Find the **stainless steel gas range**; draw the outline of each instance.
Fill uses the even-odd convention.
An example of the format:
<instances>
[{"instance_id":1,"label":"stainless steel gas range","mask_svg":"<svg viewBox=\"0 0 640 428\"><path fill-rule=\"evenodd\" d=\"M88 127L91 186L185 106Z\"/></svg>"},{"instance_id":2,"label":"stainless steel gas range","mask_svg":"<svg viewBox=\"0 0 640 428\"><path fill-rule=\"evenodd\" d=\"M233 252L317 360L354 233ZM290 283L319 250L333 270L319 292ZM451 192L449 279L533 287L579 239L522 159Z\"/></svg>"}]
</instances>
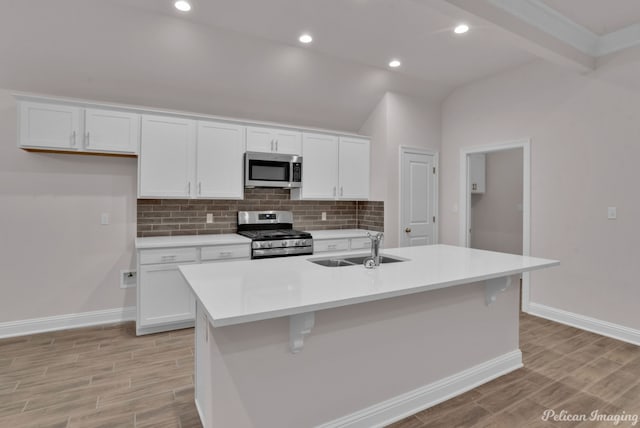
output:
<instances>
[{"instance_id":1,"label":"stainless steel gas range","mask_svg":"<svg viewBox=\"0 0 640 428\"><path fill-rule=\"evenodd\" d=\"M311 234L293 229L293 213L288 211L239 211L238 216L238 233L251 239L251 259L313 254L313 240Z\"/></svg>"}]
</instances>

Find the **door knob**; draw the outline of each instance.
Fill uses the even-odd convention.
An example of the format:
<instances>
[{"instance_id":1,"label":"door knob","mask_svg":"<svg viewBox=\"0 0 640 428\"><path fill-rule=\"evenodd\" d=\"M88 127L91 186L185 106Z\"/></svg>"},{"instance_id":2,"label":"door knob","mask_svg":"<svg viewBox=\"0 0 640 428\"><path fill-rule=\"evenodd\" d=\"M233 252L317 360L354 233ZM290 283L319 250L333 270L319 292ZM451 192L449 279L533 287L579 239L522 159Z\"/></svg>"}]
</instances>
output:
<instances>
[{"instance_id":1,"label":"door knob","mask_svg":"<svg viewBox=\"0 0 640 428\"><path fill-rule=\"evenodd\" d=\"M413 230L409 227L407 227L405 230L406 233L409 233Z\"/></svg>"}]
</instances>

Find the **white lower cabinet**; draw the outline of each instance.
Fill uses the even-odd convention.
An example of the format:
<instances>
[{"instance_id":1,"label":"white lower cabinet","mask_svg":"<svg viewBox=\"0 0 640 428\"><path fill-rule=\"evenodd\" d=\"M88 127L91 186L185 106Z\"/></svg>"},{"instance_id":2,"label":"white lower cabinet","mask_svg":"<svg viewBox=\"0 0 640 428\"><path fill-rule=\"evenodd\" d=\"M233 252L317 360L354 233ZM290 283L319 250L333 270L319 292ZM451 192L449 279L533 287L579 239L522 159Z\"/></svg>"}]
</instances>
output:
<instances>
[{"instance_id":1,"label":"white lower cabinet","mask_svg":"<svg viewBox=\"0 0 640 428\"><path fill-rule=\"evenodd\" d=\"M356 237L354 238L326 239L314 239L314 253L334 252L354 250L362 250L369 251L371 248L371 240L367 237Z\"/></svg>"},{"instance_id":2,"label":"white lower cabinet","mask_svg":"<svg viewBox=\"0 0 640 428\"><path fill-rule=\"evenodd\" d=\"M192 324L195 316L195 300L186 282L178 270L178 264L163 264L159 265L142 265L139 272L140 278L138 305L138 322L137 327L139 331L145 328L161 326L171 324Z\"/></svg>"},{"instance_id":3,"label":"white lower cabinet","mask_svg":"<svg viewBox=\"0 0 640 428\"><path fill-rule=\"evenodd\" d=\"M195 315L195 300L190 288L179 271L179 266L184 265L204 263L210 263L233 260L250 260L250 242L240 244L227 244L193 247L138 249L137 317L136 328L137 335L141 335L190 327L194 325Z\"/></svg>"}]
</instances>

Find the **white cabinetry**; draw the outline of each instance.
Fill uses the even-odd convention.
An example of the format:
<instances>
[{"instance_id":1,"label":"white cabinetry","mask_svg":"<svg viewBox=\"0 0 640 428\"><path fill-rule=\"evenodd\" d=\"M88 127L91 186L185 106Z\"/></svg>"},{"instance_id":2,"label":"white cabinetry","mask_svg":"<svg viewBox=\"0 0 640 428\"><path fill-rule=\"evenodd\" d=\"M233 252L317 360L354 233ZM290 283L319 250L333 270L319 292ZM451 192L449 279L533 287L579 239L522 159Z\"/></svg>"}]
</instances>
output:
<instances>
[{"instance_id":1,"label":"white cabinetry","mask_svg":"<svg viewBox=\"0 0 640 428\"><path fill-rule=\"evenodd\" d=\"M197 252L195 248L178 248L174 249L144 250L139 252L139 278L137 290L137 318L136 329L138 334L149 333L185 327L193 325L195 310L195 300L186 282L178 270L179 265L196 263L197 259Z\"/></svg>"},{"instance_id":2,"label":"white cabinetry","mask_svg":"<svg viewBox=\"0 0 640 428\"><path fill-rule=\"evenodd\" d=\"M22 101L19 105L19 128L20 132L19 143L20 147L29 148L59 150L79 150L82 146L82 109L78 107L52 104Z\"/></svg>"},{"instance_id":3,"label":"white cabinetry","mask_svg":"<svg viewBox=\"0 0 640 428\"><path fill-rule=\"evenodd\" d=\"M179 265L215 262L233 260L250 260L250 242L240 244L212 245L200 247L163 248L155 249L138 249L137 315L136 332L140 335L178 329L193 326L195 314L195 300L188 285L178 270Z\"/></svg>"},{"instance_id":4,"label":"white cabinetry","mask_svg":"<svg viewBox=\"0 0 640 428\"><path fill-rule=\"evenodd\" d=\"M364 139L348 137L340 137L339 150L339 184L340 186L339 195L341 199L368 199L369 195L370 169L370 142Z\"/></svg>"},{"instance_id":5,"label":"white cabinetry","mask_svg":"<svg viewBox=\"0 0 640 428\"><path fill-rule=\"evenodd\" d=\"M138 146L140 131L140 115L121 111L87 108L85 111L85 122L84 145L85 150L97 152L124 153L134 154L138 152Z\"/></svg>"},{"instance_id":6,"label":"white cabinetry","mask_svg":"<svg viewBox=\"0 0 640 428\"><path fill-rule=\"evenodd\" d=\"M245 128L239 125L205 121L198 121L196 164L197 182L196 197L203 198L238 199L242 199L244 190L243 171L243 160Z\"/></svg>"},{"instance_id":7,"label":"white cabinetry","mask_svg":"<svg viewBox=\"0 0 640 428\"><path fill-rule=\"evenodd\" d=\"M321 134L313 134L305 133L303 136L303 150L302 199L336 199L338 195L338 156L339 152L338 147L339 142L336 136Z\"/></svg>"},{"instance_id":8,"label":"white cabinetry","mask_svg":"<svg viewBox=\"0 0 640 428\"><path fill-rule=\"evenodd\" d=\"M354 137L338 137L326 134L304 133L302 149L303 163L303 173L302 188L292 190L292 198L299 199L319 200L323 199L334 200L365 200L369 198L370 144L368 140Z\"/></svg>"},{"instance_id":9,"label":"white cabinetry","mask_svg":"<svg viewBox=\"0 0 640 428\"><path fill-rule=\"evenodd\" d=\"M147 197L186 198L191 196L193 184L195 125L193 120L170 117L145 115L142 119L142 135L140 151L138 173L139 197L143 198Z\"/></svg>"},{"instance_id":10,"label":"white cabinetry","mask_svg":"<svg viewBox=\"0 0 640 428\"><path fill-rule=\"evenodd\" d=\"M139 198L200 198L243 199L243 167L242 163L243 149L244 127L220 122L200 121L171 117L144 115L142 121L142 137L139 160Z\"/></svg>"},{"instance_id":11,"label":"white cabinetry","mask_svg":"<svg viewBox=\"0 0 640 428\"><path fill-rule=\"evenodd\" d=\"M246 151L289 154L300 155L302 151L302 133L298 131L274 128L260 127L247 127L246 146Z\"/></svg>"},{"instance_id":12,"label":"white cabinetry","mask_svg":"<svg viewBox=\"0 0 640 428\"><path fill-rule=\"evenodd\" d=\"M363 238L350 238L328 239L314 239L314 253L333 252L356 250L364 250L369 251L371 248L371 240L367 237Z\"/></svg>"},{"instance_id":13,"label":"white cabinetry","mask_svg":"<svg viewBox=\"0 0 640 428\"><path fill-rule=\"evenodd\" d=\"M117 110L86 108L71 105L25 101L20 101L19 125L20 133L19 143L20 147L28 149L57 150L79 152L137 154L139 137L140 115Z\"/></svg>"},{"instance_id":14,"label":"white cabinetry","mask_svg":"<svg viewBox=\"0 0 640 428\"><path fill-rule=\"evenodd\" d=\"M469 156L468 165L469 189L472 194L483 194L486 190L486 158L485 154L471 154Z\"/></svg>"}]
</instances>

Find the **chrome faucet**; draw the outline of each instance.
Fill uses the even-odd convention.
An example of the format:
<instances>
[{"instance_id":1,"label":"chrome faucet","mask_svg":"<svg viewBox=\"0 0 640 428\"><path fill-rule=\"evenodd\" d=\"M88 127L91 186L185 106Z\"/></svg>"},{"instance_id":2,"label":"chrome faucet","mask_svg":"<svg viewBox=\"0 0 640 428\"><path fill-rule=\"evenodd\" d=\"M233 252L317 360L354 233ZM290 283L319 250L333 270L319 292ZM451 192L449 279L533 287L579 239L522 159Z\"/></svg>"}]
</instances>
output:
<instances>
[{"instance_id":1,"label":"chrome faucet","mask_svg":"<svg viewBox=\"0 0 640 428\"><path fill-rule=\"evenodd\" d=\"M367 235L371 241L371 256L366 258L363 263L366 268L372 268L376 267L380 265L381 257L379 253L380 247L383 240L383 233L378 233L374 235L368 233Z\"/></svg>"}]
</instances>

